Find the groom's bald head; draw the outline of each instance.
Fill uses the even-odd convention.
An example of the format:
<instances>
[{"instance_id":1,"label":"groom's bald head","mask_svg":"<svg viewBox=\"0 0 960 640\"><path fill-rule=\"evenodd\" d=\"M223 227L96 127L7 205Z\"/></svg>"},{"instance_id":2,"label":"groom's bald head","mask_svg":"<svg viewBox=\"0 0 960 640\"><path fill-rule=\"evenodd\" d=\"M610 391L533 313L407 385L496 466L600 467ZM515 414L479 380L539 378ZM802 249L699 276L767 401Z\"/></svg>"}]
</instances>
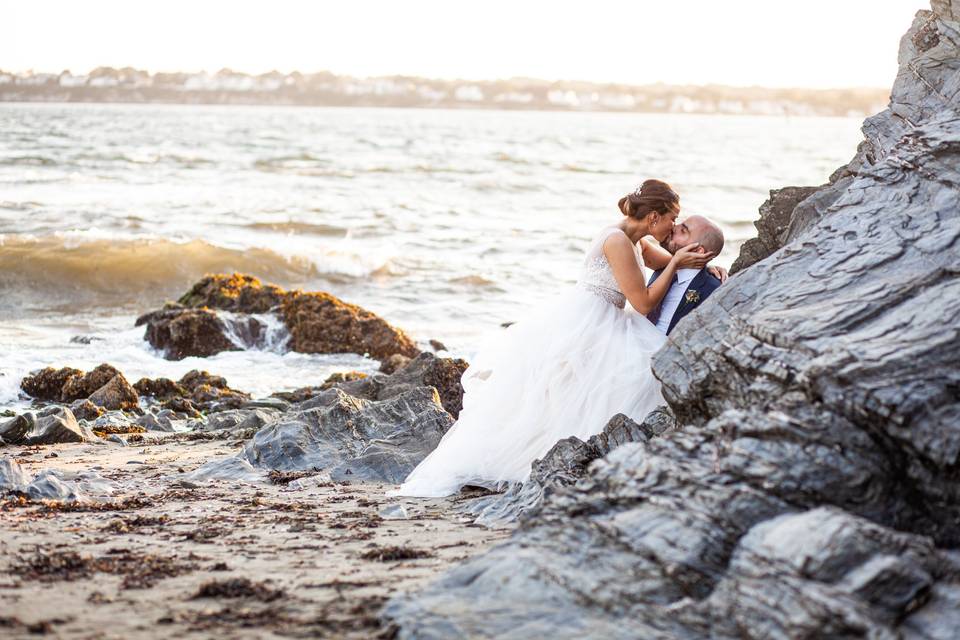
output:
<instances>
[{"instance_id":1,"label":"groom's bald head","mask_svg":"<svg viewBox=\"0 0 960 640\"><path fill-rule=\"evenodd\" d=\"M724 238L722 230L714 223L705 217L701 216L690 216L687 221L688 225L693 224L693 229L690 234L693 236L693 242L698 242L708 251L717 255L722 251L724 244Z\"/></svg>"},{"instance_id":2,"label":"groom's bald head","mask_svg":"<svg viewBox=\"0 0 960 640\"><path fill-rule=\"evenodd\" d=\"M724 244L724 238L722 230L714 223L704 216L692 215L677 223L672 234L663 245L670 253L674 253L681 248L692 243L699 243L705 251L717 255L722 251Z\"/></svg>"}]
</instances>

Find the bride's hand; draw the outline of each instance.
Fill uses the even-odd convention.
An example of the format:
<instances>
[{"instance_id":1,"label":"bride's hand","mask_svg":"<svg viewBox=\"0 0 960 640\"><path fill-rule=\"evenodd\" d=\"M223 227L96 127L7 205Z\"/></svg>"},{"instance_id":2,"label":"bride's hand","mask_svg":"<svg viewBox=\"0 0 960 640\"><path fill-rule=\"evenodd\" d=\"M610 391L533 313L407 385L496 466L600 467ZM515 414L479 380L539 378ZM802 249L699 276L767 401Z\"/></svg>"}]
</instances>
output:
<instances>
[{"instance_id":1,"label":"bride's hand","mask_svg":"<svg viewBox=\"0 0 960 640\"><path fill-rule=\"evenodd\" d=\"M718 279L722 284L726 282L729 276L728 271L722 267L716 266L711 266L706 270L712 275Z\"/></svg>"},{"instance_id":2,"label":"bride's hand","mask_svg":"<svg viewBox=\"0 0 960 640\"><path fill-rule=\"evenodd\" d=\"M683 269L687 268L694 269L702 269L714 256L712 252L698 253L696 250L700 247L700 243L692 243L678 250L673 257L673 260L677 269Z\"/></svg>"}]
</instances>

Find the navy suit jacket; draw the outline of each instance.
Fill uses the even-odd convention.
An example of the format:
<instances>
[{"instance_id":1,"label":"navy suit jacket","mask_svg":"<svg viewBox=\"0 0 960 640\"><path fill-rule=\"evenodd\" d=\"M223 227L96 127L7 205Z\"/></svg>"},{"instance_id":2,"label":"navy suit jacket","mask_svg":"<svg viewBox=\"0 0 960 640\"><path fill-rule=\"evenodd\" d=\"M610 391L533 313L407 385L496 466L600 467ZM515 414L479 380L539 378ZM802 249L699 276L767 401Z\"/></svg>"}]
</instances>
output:
<instances>
[{"instance_id":1,"label":"navy suit jacket","mask_svg":"<svg viewBox=\"0 0 960 640\"><path fill-rule=\"evenodd\" d=\"M707 299L720 285L721 281L710 273L704 267L687 285L687 291L694 290L699 294L699 299L695 302L690 302L687 298L686 291L672 318L668 327L667 336L673 330L679 320L685 316ZM650 285L661 275L662 269L654 272L647 284Z\"/></svg>"}]
</instances>

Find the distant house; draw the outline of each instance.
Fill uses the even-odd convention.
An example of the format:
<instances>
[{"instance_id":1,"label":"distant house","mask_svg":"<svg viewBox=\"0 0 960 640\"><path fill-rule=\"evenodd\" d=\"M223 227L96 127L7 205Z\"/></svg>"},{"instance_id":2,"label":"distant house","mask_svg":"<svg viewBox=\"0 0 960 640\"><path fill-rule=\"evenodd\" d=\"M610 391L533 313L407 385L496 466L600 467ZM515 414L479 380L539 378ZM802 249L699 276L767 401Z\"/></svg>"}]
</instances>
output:
<instances>
[{"instance_id":1,"label":"distant house","mask_svg":"<svg viewBox=\"0 0 960 640\"><path fill-rule=\"evenodd\" d=\"M218 88L218 82L216 78L204 72L202 73L192 74L188 76L183 84L183 89L190 91L200 90L203 91L210 90Z\"/></svg>"},{"instance_id":2,"label":"distant house","mask_svg":"<svg viewBox=\"0 0 960 640\"><path fill-rule=\"evenodd\" d=\"M237 74L225 77L217 77L218 87L224 90L242 92L252 91L257 88L255 79L249 76Z\"/></svg>"},{"instance_id":3,"label":"distant house","mask_svg":"<svg viewBox=\"0 0 960 640\"><path fill-rule=\"evenodd\" d=\"M421 85L416 88L416 94L422 99L430 103L437 103L442 101L447 98L448 94L446 91L434 89L434 88L427 85Z\"/></svg>"},{"instance_id":4,"label":"distant house","mask_svg":"<svg viewBox=\"0 0 960 640\"><path fill-rule=\"evenodd\" d=\"M600 95L599 99L599 103L602 107L610 109L634 109L638 103L632 94L615 94L605 93Z\"/></svg>"},{"instance_id":5,"label":"distant house","mask_svg":"<svg viewBox=\"0 0 960 640\"><path fill-rule=\"evenodd\" d=\"M42 86L48 84L56 84L58 79L57 75L46 73L39 74L31 74L21 75L16 78L16 83L25 86Z\"/></svg>"},{"instance_id":6,"label":"distant house","mask_svg":"<svg viewBox=\"0 0 960 640\"><path fill-rule=\"evenodd\" d=\"M528 104L532 103L534 100L534 95L529 92L519 92L513 91L499 94L494 97L494 102L501 103Z\"/></svg>"},{"instance_id":7,"label":"distant house","mask_svg":"<svg viewBox=\"0 0 960 640\"><path fill-rule=\"evenodd\" d=\"M673 98L670 104L669 111L676 113L692 113L697 112L700 106L699 102L686 96L680 95Z\"/></svg>"},{"instance_id":8,"label":"distant house","mask_svg":"<svg viewBox=\"0 0 960 640\"><path fill-rule=\"evenodd\" d=\"M278 90L284 85L285 76L275 71L255 77L255 86L257 90L271 92Z\"/></svg>"},{"instance_id":9,"label":"distant house","mask_svg":"<svg viewBox=\"0 0 960 640\"><path fill-rule=\"evenodd\" d=\"M722 113L733 114L741 114L745 113L745 108L743 102L739 100L722 100L717 103L717 110Z\"/></svg>"},{"instance_id":10,"label":"distant house","mask_svg":"<svg viewBox=\"0 0 960 640\"><path fill-rule=\"evenodd\" d=\"M60 86L66 88L73 88L86 86L89 80L88 76L82 75L74 76L68 71L61 73L58 80Z\"/></svg>"},{"instance_id":11,"label":"distant house","mask_svg":"<svg viewBox=\"0 0 960 640\"><path fill-rule=\"evenodd\" d=\"M464 102L482 102L484 99L484 94L481 88L475 85L458 86L455 91L454 96L457 101Z\"/></svg>"},{"instance_id":12,"label":"distant house","mask_svg":"<svg viewBox=\"0 0 960 640\"><path fill-rule=\"evenodd\" d=\"M580 106L580 101L576 92L569 90L552 90L547 93L547 99L550 104L559 106L572 107L576 107Z\"/></svg>"},{"instance_id":13,"label":"distant house","mask_svg":"<svg viewBox=\"0 0 960 640\"><path fill-rule=\"evenodd\" d=\"M89 79L88 85L92 87L117 87L119 84L119 79L115 77L103 75L103 76L94 77Z\"/></svg>"}]
</instances>

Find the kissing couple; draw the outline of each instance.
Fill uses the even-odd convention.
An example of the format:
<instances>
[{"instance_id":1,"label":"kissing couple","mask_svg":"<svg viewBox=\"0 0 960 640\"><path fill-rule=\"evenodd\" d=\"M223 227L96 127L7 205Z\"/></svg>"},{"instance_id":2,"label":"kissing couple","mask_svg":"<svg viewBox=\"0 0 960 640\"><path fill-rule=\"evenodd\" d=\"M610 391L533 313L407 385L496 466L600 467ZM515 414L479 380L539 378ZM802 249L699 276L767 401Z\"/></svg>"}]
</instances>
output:
<instances>
[{"instance_id":1,"label":"kissing couple","mask_svg":"<svg viewBox=\"0 0 960 640\"><path fill-rule=\"evenodd\" d=\"M431 454L416 467L394 495L432 497L451 495L466 485L502 488L504 484L527 480L533 460L540 458L559 440L573 435L584 441L601 431L611 417L620 412L639 422L664 401L651 368L652 357L678 322L719 287L727 272L706 265L722 250L724 237L718 226L700 215L680 220L680 198L667 183L648 179L618 203L621 220L601 230L587 250L578 283L519 322L492 336L483 344L462 377L463 406L458 419ZM648 281L644 266L654 271Z\"/></svg>"}]
</instances>

